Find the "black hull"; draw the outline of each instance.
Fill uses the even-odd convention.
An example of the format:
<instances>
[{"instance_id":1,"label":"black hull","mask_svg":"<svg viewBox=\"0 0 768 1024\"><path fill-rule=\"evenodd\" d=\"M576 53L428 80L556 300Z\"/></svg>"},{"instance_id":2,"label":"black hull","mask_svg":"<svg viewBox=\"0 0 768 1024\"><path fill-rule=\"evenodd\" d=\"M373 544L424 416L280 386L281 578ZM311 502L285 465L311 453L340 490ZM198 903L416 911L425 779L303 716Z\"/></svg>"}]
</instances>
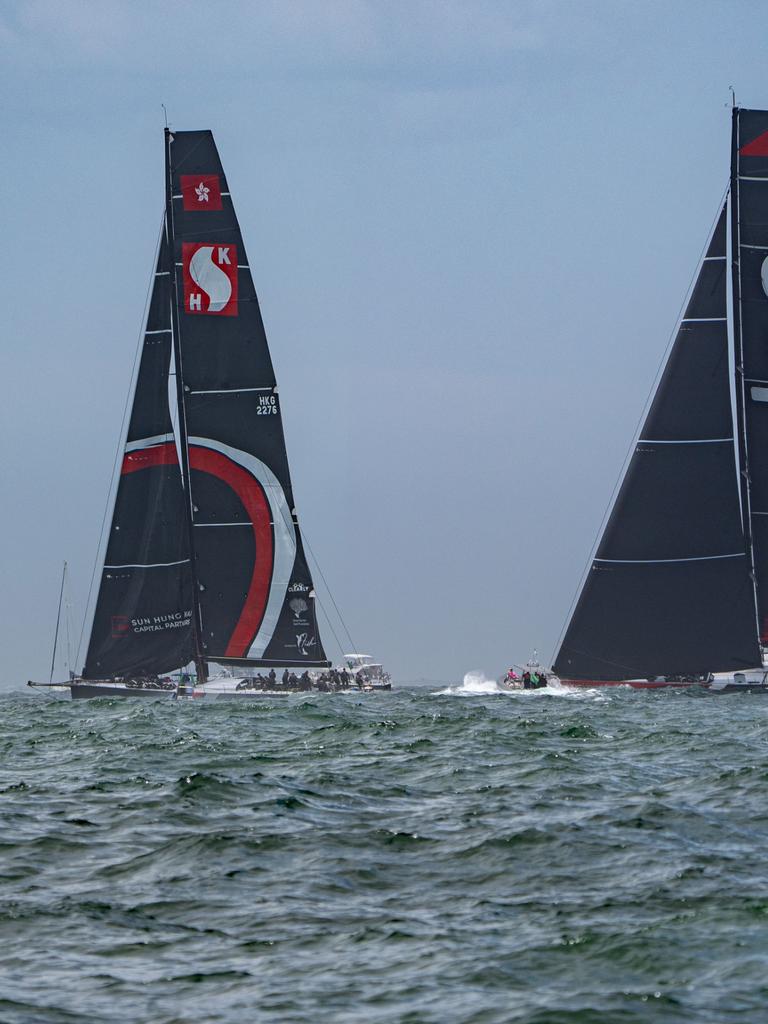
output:
<instances>
[{"instance_id":1,"label":"black hull","mask_svg":"<svg viewBox=\"0 0 768 1024\"><path fill-rule=\"evenodd\" d=\"M86 682L73 682L70 686L71 695L72 699L89 699L102 697L139 698L157 699L162 698L171 698L175 696L175 689L127 687L118 683L112 685Z\"/></svg>"}]
</instances>

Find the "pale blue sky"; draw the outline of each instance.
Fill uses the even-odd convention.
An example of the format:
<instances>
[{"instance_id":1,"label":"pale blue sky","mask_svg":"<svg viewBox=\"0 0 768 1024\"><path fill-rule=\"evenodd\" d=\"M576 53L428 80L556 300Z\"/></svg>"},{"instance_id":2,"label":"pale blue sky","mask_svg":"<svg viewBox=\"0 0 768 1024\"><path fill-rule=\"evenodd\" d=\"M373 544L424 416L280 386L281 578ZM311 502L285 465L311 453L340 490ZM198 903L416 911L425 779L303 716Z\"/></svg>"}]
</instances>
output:
<instances>
[{"instance_id":1,"label":"pale blue sky","mask_svg":"<svg viewBox=\"0 0 768 1024\"><path fill-rule=\"evenodd\" d=\"M2 196L2 501L0 619L5 687L47 674L61 560L69 559L77 613L83 611L163 204L162 101L177 128L213 128L229 179L258 289L280 387L299 517L358 646L381 656L399 678L457 679L471 667L495 674L512 660L552 651L728 175L731 84L743 106L768 106L767 6L759 2L378 2L374 0L147 3L137 0L0 1L0 83L3 97Z\"/></svg>"}]
</instances>

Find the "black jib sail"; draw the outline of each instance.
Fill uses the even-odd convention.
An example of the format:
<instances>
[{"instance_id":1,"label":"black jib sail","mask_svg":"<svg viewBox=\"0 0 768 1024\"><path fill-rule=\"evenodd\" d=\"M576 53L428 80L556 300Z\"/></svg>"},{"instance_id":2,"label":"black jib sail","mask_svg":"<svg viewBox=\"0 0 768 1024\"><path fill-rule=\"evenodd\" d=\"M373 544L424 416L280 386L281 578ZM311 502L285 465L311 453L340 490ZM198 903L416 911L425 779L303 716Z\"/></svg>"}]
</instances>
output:
<instances>
[{"instance_id":1,"label":"black jib sail","mask_svg":"<svg viewBox=\"0 0 768 1024\"><path fill-rule=\"evenodd\" d=\"M288 468L277 387L259 307L230 193L211 131L166 133L166 241L162 247L110 538L84 675L88 678L166 671L194 659L203 679L208 661L260 666L327 666L315 614L315 594L301 539ZM169 412L168 388L173 351L177 400Z\"/></svg>"},{"instance_id":2,"label":"black jib sail","mask_svg":"<svg viewBox=\"0 0 768 1024\"><path fill-rule=\"evenodd\" d=\"M171 278L168 241L164 233L161 241L124 454L83 677L101 678L163 672L185 664L192 659L192 583L190 558L184 530L184 495L168 399L168 378L171 355Z\"/></svg>"},{"instance_id":3,"label":"black jib sail","mask_svg":"<svg viewBox=\"0 0 768 1024\"><path fill-rule=\"evenodd\" d=\"M695 674L758 666L761 662L755 603L761 572L753 573L752 532L762 540L761 557L768 561L768 520L759 520L758 511L768 512L768 405L759 405L768 399L768 357L757 350L758 335L747 321L759 318L764 337L768 321L768 305L760 287L760 262L751 271L748 287L742 283L743 339L735 322L736 409L732 409L728 330L726 233L729 221L738 225L738 190L732 187L732 199L719 218L663 374L554 664L555 671L563 678L606 680ZM766 247L761 260L768 254L768 142L758 171L767 177L749 195L762 204L750 224L749 243ZM756 388L744 415L740 351L743 346L748 387ZM735 260L734 305L738 311L739 260ZM745 310L747 297L762 303L758 312ZM768 129L768 114L762 113L761 131ZM755 479L760 446L760 483ZM742 204L742 245L746 231ZM751 479L751 489L739 483Z\"/></svg>"}]
</instances>

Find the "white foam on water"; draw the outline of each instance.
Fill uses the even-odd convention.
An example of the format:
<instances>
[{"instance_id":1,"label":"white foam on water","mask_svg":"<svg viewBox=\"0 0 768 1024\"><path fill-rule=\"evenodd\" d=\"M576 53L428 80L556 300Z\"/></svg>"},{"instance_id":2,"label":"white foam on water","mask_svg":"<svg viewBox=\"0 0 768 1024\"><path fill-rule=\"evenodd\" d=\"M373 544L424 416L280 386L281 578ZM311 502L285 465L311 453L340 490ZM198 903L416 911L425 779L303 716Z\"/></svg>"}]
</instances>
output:
<instances>
[{"instance_id":1,"label":"white foam on water","mask_svg":"<svg viewBox=\"0 0 768 1024\"><path fill-rule=\"evenodd\" d=\"M451 695L468 696L481 694L507 693L501 690L494 679L488 679L481 670L471 670L464 675L462 684L445 688L436 692L437 695Z\"/></svg>"},{"instance_id":2,"label":"white foam on water","mask_svg":"<svg viewBox=\"0 0 768 1024\"><path fill-rule=\"evenodd\" d=\"M610 701L609 697L593 689L583 689L564 686L558 679L551 679L545 688L533 690L516 689L512 690L500 687L495 679L490 679L480 670L471 670L465 674L461 684L434 691L434 695L445 695L465 697L494 694L515 698L536 698L555 697L580 700Z\"/></svg>"}]
</instances>

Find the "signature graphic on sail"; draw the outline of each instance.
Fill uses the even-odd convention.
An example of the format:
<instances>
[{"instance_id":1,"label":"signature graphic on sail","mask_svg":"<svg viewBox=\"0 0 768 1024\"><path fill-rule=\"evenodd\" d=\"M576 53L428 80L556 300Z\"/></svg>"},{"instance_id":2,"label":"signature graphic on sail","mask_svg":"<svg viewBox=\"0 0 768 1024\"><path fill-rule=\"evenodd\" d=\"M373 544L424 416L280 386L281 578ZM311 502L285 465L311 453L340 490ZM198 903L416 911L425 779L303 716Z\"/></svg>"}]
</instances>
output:
<instances>
[{"instance_id":1,"label":"signature graphic on sail","mask_svg":"<svg viewBox=\"0 0 768 1024\"><path fill-rule=\"evenodd\" d=\"M234 244L221 245L210 243L183 243L184 311L189 314L213 314L237 317L237 250Z\"/></svg>"},{"instance_id":2,"label":"signature graphic on sail","mask_svg":"<svg viewBox=\"0 0 768 1024\"><path fill-rule=\"evenodd\" d=\"M316 645L316 638L306 633L302 633L296 635L298 653L302 656L306 657L311 653L311 649Z\"/></svg>"}]
</instances>

